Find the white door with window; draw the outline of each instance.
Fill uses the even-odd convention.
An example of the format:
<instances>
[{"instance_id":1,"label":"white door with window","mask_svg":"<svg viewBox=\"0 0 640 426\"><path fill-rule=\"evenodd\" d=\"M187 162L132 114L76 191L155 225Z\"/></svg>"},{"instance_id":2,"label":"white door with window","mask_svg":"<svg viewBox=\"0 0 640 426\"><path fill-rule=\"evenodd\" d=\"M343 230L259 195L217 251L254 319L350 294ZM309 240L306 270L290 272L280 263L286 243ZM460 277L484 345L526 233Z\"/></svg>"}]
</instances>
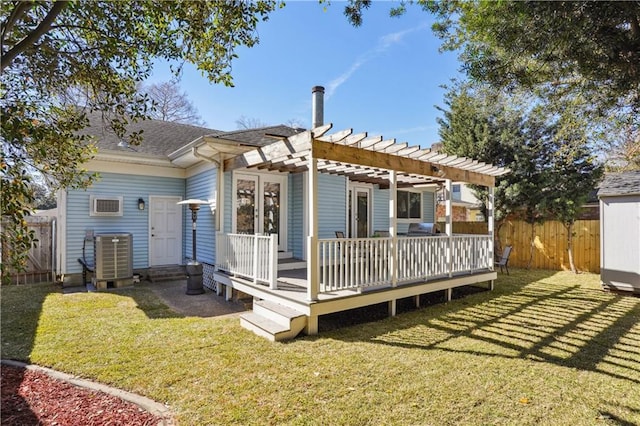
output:
<instances>
[{"instance_id":1,"label":"white door with window","mask_svg":"<svg viewBox=\"0 0 640 426\"><path fill-rule=\"evenodd\" d=\"M371 234L370 230L371 224L370 215L371 189L367 187L352 185L349 191L348 209L349 223L349 236L353 238L367 238Z\"/></svg>"},{"instance_id":2,"label":"white door with window","mask_svg":"<svg viewBox=\"0 0 640 426\"><path fill-rule=\"evenodd\" d=\"M232 225L234 233L261 234L278 234L278 251L287 251L286 204L287 196L286 189L287 175L240 173L235 173L233 180L233 201L234 211Z\"/></svg>"},{"instance_id":3,"label":"white door with window","mask_svg":"<svg viewBox=\"0 0 640 426\"><path fill-rule=\"evenodd\" d=\"M149 196L149 266L173 265L182 263L182 206L175 203L181 201L181 197L165 196Z\"/></svg>"}]
</instances>

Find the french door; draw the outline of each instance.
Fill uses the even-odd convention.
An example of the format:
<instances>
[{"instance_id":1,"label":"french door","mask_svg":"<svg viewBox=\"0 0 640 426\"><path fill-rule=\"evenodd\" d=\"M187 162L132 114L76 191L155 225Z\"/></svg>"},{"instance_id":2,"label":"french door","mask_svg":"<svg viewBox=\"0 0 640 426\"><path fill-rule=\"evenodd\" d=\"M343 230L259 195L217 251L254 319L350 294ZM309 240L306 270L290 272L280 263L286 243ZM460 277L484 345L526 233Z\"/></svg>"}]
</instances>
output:
<instances>
[{"instance_id":1,"label":"french door","mask_svg":"<svg viewBox=\"0 0 640 426\"><path fill-rule=\"evenodd\" d=\"M255 174L235 173L233 180L233 200L234 212L232 224L234 233L261 234L278 234L278 251L286 251L287 236L286 231L286 202L287 198L286 189L286 176L267 174Z\"/></svg>"}]
</instances>

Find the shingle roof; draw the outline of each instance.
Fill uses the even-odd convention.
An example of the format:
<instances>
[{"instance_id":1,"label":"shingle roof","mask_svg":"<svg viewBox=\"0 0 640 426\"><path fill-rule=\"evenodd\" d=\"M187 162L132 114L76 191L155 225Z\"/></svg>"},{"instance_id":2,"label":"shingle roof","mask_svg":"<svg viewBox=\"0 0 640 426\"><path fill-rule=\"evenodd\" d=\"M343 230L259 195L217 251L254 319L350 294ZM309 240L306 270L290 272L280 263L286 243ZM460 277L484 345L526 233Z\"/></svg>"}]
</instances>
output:
<instances>
[{"instance_id":1,"label":"shingle roof","mask_svg":"<svg viewBox=\"0 0 640 426\"><path fill-rule=\"evenodd\" d=\"M606 173L603 181L600 185L598 191L598 197L611 196L640 195L640 170L633 171L614 173Z\"/></svg>"},{"instance_id":2,"label":"shingle roof","mask_svg":"<svg viewBox=\"0 0 640 426\"><path fill-rule=\"evenodd\" d=\"M98 149L162 156L165 156L179 148L202 136L222 133L222 131L185 124L149 119L127 125L127 134L143 131L142 136L143 140L139 146L129 146L118 138L112 130L107 127L100 113L92 113L87 115L90 123L88 127L83 130L83 134L95 136Z\"/></svg>"},{"instance_id":3,"label":"shingle roof","mask_svg":"<svg viewBox=\"0 0 640 426\"><path fill-rule=\"evenodd\" d=\"M272 126L252 129L247 129L228 132L221 132L215 135L216 138L235 141L258 147L266 146L279 140L304 131L306 129L288 127L284 125L276 125Z\"/></svg>"}]
</instances>

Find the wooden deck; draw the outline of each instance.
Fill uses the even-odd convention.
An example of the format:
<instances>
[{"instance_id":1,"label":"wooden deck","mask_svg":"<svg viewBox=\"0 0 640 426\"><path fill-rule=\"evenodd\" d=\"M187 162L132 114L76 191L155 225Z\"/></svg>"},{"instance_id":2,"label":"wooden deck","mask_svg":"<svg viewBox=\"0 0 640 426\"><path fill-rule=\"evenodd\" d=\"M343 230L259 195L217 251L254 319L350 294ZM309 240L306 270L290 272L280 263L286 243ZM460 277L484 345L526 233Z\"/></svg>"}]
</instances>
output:
<instances>
[{"instance_id":1,"label":"wooden deck","mask_svg":"<svg viewBox=\"0 0 640 426\"><path fill-rule=\"evenodd\" d=\"M493 287L493 282L497 277L497 272L489 270L480 270L473 273L458 274L450 277L425 281L406 282L393 287L389 284L361 289L338 290L320 293L317 300L307 300L307 268L278 271L277 289L271 289L268 285L257 283L247 279L220 271L214 272L214 279L221 285L226 287L226 298L231 299L232 289L248 294L257 299L276 303L298 311L307 317L308 325L305 330L307 334L315 334L317 330L317 322L318 316L386 302L389 302L389 315L395 315L396 300L415 296L416 303L419 303L419 295L439 291L445 291L446 299L450 301L452 288L486 282L489 288Z\"/></svg>"}]
</instances>

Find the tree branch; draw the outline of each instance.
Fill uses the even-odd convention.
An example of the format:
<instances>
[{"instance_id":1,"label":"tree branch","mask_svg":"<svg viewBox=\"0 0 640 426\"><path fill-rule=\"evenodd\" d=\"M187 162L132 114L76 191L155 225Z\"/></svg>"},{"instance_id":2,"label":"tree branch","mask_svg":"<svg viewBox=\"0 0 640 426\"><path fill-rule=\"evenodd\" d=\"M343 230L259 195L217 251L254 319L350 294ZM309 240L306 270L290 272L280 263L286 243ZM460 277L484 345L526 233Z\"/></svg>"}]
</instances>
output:
<instances>
[{"instance_id":1,"label":"tree branch","mask_svg":"<svg viewBox=\"0 0 640 426\"><path fill-rule=\"evenodd\" d=\"M2 54L0 61L0 70L3 70L10 65L15 58L21 53L25 51L28 47L35 44L39 40L41 36L48 32L55 19L68 4L68 1L56 1L53 5L51 9L37 27L22 40L7 52Z\"/></svg>"},{"instance_id":2,"label":"tree branch","mask_svg":"<svg viewBox=\"0 0 640 426\"><path fill-rule=\"evenodd\" d=\"M11 13L7 18L7 20L3 23L0 38L0 46L3 46L6 36L12 29L14 25L20 17L30 9L33 3L20 1L15 6Z\"/></svg>"}]
</instances>

